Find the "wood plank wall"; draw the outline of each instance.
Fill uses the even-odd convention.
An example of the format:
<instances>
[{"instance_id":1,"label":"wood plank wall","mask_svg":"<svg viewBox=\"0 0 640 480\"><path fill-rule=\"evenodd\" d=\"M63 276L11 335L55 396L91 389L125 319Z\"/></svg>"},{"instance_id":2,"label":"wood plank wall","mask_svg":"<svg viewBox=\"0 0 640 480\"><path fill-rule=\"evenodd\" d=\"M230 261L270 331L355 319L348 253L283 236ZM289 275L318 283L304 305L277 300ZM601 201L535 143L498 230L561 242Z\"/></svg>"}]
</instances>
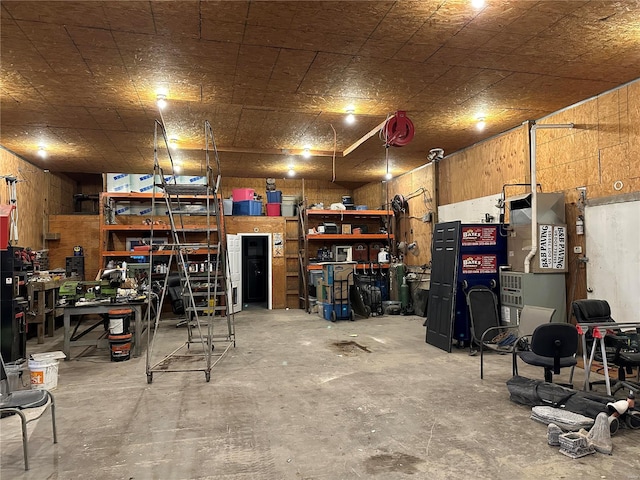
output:
<instances>
[{"instance_id":1,"label":"wood plank wall","mask_svg":"<svg viewBox=\"0 0 640 480\"><path fill-rule=\"evenodd\" d=\"M354 200L359 204L374 205L375 209L389 204L396 194L400 194L408 198L408 211L395 215L395 224L394 229L397 247L400 242L407 244L415 242L419 248L409 251L397 251L398 254L402 254L407 265L418 266L430 262L430 253L433 222L423 222L424 215L429 213L433 214L436 209L434 201L434 174L432 165L424 165L405 174L397 177L388 182L373 183L354 190Z\"/></svg>"},{"instance_id":2,"label":"wood plank wall","mask_svg":"<svg viewBox=\"0 0 640 480\"><path fill-rule=\"evenodd\" d=\"M536 164L537 180L544 192L564 192L568 230L568 251L573 252L573 246L582 246L584 255L589 256L583 235L576 235L575 222L579 212L577 187L586 187L588 199L610 197L640 191L640 79L557 112L538 121L538 123L575 123L574 129L537 130ZM528 125L520 125L509 131L461 151L447 155L439 164L438 192L440 205L444 205L500 193L504 184L530 182ZM567 279L567 293L568 305L573 299L586 298L586 272L584 264L576 261L577 255L570 253L571 257ZM397 193L405 195L417 186L406 179L410 173L390 181L390 199ZM380 184L374 183L355 190L355 198L374 198ZM429 261L431 252L421 249L419 260ZM515 189L507 190L507 195L518 193Z\"/></svg>"},{"instance_id":3,"label":"wood plank wall","mask_svg":"<svg viewBox=\"0 0 640 480\"><path fill-rule=\"evenodd\" d=\"M333 182L318 180L286 179L276 179L276 189L282 191L282 195L298 195L302 198L304 193L308 204L313 204L322 202L327 207L332 203L341 203L343 195L352 195L353 191ZM222 177L221 190L224 198L229 198L232 193L232 189L239 188L251 188L263 197L263 204L266 203L266 178L254 178Z\"/></svg>"},{"instance_id":4,"label":"wood plank wall","mask_svg":"<svg viewBox=\"0 0 640 480\"><path fill-rule=\"evenodd\" d=\"M246 233L250 234L254 233L258 234L265 233L281 233L284 241L286 237L285 233L285 221L284 217L236 216L225 216L225 226L228 234ZM287 286L285 258L286 243L283 249L283 256L272 258L272 309L282 309L286 307L286 290ZM253 187L242 187L245 188L255 188Z\"/></svg>"},{"instance_id":5,"label":"wood plank wall","mask_svg":"<svg viewBox=\"0 0 640 480\"><path fill-rule=\"evenodd\" d=\"M85 280L94 280L100 268L102 268L100 253L100 227L98 215L50 215L49 220L49 227L52 232L60 233L60 240L49 241L49 259L51 268L66 268L66 257L73 256L73 247L79 245L83 247L85 261Z\"/></svg>"},{"instance_id":6,"label":"wood plank wall","mask_svg":"<svg viewBox=\"0 0 640 480\"><path fill-rule=\"evenodd\" d=\"M15 176L18 180L16 187L18 210L18 234L19 246L30 247L34 250L39 250L52 247L49 242L44 240L44 234L49 230L48 221L50 214L73 213L73 196L76 186L75 182L64 175L48 173L24 160L6 149L0 147L0 176ZM3 179L0 183L0 203L9 203L9 193L6 183Z\"/></svg>"}]
</instances>

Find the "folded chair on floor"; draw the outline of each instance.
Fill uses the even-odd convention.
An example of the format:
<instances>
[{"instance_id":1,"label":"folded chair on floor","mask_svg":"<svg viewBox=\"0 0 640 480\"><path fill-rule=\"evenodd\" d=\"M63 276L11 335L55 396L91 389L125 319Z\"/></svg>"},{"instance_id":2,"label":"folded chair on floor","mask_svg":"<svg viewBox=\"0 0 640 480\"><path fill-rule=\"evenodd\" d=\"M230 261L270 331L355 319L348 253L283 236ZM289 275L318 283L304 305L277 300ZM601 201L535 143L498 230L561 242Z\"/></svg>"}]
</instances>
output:
<instances>
[{"instance_id":1,"label":"folded chair on floor","mask_svg":"<svg viewBox=\"0 0 640 480\"><path fill-rule=\"evenodd\" d=\"M7 384L4 390L8 393L0 395L0 418L12 415L17 415L21 418L23 451L25 470L29 470L28 455L28 447L27 424L39 418L50 408L52 421L53 433L53 444L57 443L57 438L55 418L55 403L53 395L48 390L24 390L12 391L2 356L0 355L1 372L0 377L0 382Z\"/></svg>"},{"instance_id":2,"label":"folded chair on floor","mask_svg":"<svg viewBox=\"0 0 640 480\"><path fill-rule=\"evenodd\" d=\"M576 357L579 335L575 326L567 323L552 323L543 324L536 327L526 350L519 350L523 342L518 342L517 346L513 353L513 376L518 375L517 357L528 364L544 368L544 378L546 382L553 383L553 374L559 374L561 368L572 367L569 383L571 389L572 385L574 369L577 362Z\"/></svg>"},{"instance_id":3,"label":"folded chair on floor","mask_svg":"<svg viewBox=\"0 0 640 480\"><path fill-rule=\"evenodd\" d=\"M607 328L607 332L604 338L607 364L617 367L618 377L616 382L611 388L611 395L622 389L631 390L640 394L640 333L637 328L635 333L625 333L615 328L615 321L612 317L610 306L606 300L592 299L583 299L572 302L572 311L577 323L581 324L596 323L612 323L611 328ZM635 382L627 379L626 375L633 372L633 368L638 369L638 376ZM590 351L594 340L590 330L586 335L588 351ZM595 353L595 360L599 362L603 361L601 352L596 348ZM606 383L603 381L590 382L589 389L594 384Z\"/></svg>"}]
</instances>

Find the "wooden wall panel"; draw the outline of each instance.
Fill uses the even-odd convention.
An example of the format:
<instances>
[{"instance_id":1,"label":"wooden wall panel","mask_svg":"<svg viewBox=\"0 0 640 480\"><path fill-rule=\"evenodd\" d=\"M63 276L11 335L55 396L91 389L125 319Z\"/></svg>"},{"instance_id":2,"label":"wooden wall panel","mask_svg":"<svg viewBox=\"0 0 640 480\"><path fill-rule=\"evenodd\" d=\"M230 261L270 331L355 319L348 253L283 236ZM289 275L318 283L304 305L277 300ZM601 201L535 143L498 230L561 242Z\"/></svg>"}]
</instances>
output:
<instances>
[{"instance_id":1,"label":"wooden wall panel","mask_svg":"<svg viewBox=\"0 0 640 480\"><path fill-rule=\"evenodd\" d=\"M451 154L439 163L439 200L441 205L460 202L501 192L504 183L521 183L529 181L528 167L528 135L526 126L520 126L462 151Z\"/></svg>"},{"instance_id":2,"label":"wooden wall panel","mask_svg":"<svg viewBox=\"0 0 640 480\"><path fill-rule=\"evenodd\" d=\"M76 185L74 181L63 175L49 173L38 168L7 150L0 147L0 176L15 176L18 180L16 187L18 210L18 234L19 246L30 247L35 250L50 248L44 238L44 234L47 230L47 222L50 214L73 213L73 196ZM9 193L4 178L0 183L0 203L9 203Z\"/></svg>"},{"instance_id":3,"label":"wooden wall panel","mask_svg":"<svg viewBox=\"0 0 640 480\"><path fill-rule=\"evenodd\" d=\"M60 233L60 240L50 241L49 259L51 268L65 268L67 256L73 256L73 247L79 245L83 247L85 260L85 280L94 280L101 266L99 243L100 231L99 216L95 215L50 215L49 220L49 227L52 232Z\"/></svg>"},{"instance_id":4,"label":"wooden wall panel","mask_svg":"<svg viewBox=\"0 0 640 480\"><path fill-rule=\"evenodd\" d=\"M353 191L335 183L319 180L285 179L276 179L276 189L282 191L283 195L297 195L306 197L308 204L323 203L328 207L331 203L341 203L343 195L352 195ZM222 193L224 198L230 198L233 188L251 188L263 197L263 203L266 203L266 178L252 178L224 177L221 186Z\"/></svg>"},{"instance_id":5,"label":"wooden wall panel","mask_svg":"<svg viewBox=\"0 0 640 480\"><path fill-rule=\"evenodd\" d=\"M366 205L370 209L384 209L384 205L388 203L386 195L388 183L386 182L375 182L356 189L353 192L354 203L357 205Z\"/></svg>"},{"instance_id":6,"label":"wooden wall panel","mask_svg":"<svg viewBox=\"0 0 640 480\"><path fill-rule=\"evenodd\" d=\"M225 225L227 233L231 234L246 233L250 234L269 233L281 233L284 241L285 237L285 222L284 217L246 216L225 216ZM281 309L286 307L286 278L285 257L284 256L272 258L272 307L275 309ZM246 188L254 188L252 187L243 187Z\"/></svg>"},{"instance_id":7,"label":"wooden wall panel","mask_svg":"<svg viewBox=\"0 0 640 480\"><path fill-rule=\"evenodd\" d=\"M431 260L431 245L433 222L423 222L424 216L429 213L433 215L436 210L434 199L434 191L433 165L425 165L406 174L395 178L389 182L389 198L391 199L398 193L408 199L408 212L396 214L395 221L396 246L402 242L406 244L417 243L417 248L410 251L402 251L398 250L398 254L402 253L406 264L412 266L424 265Z\"/></svg>"}]
</instances>

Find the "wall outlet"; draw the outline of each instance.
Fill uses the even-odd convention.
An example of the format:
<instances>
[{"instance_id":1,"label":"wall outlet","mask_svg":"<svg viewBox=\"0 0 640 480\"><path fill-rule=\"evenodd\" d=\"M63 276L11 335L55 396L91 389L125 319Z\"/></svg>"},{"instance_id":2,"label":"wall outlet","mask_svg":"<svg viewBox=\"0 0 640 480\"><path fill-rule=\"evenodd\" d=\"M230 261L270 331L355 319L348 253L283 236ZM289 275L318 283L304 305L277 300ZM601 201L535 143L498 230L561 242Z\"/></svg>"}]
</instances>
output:
<instances>
[{"instance_id":1,"label":"wall outlet","mask_svg":"<svg viewBox=\"0 0 640 480\"><path fill-rule=\"evenodd\" d=\"M574 246L573 249L573 253L576 254L581 254L582 252L582 246Z\"/></svg>"}]
</instances>

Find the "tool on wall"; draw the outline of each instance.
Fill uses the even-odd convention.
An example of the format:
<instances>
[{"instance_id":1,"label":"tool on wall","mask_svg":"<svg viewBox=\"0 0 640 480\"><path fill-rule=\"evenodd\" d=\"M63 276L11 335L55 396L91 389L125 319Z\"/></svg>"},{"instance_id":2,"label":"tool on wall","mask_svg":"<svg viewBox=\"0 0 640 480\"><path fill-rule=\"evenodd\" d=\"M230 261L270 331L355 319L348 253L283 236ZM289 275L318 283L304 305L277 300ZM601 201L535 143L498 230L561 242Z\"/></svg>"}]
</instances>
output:
<instances>
[{"instance_id":1,"label":"tool on wall","mask_svg":"<svg viewBox=\"0 0 640 480\"><path fill-rule=\"evenodd\" d=\"M17 177L13 176L2 176L6 181L8 197L8 204L14 207L10 214L10 219L9 242L10 245L18 245L18 215L17 192L16 185L18 181Z\"/></svg>"}]
</instances>

